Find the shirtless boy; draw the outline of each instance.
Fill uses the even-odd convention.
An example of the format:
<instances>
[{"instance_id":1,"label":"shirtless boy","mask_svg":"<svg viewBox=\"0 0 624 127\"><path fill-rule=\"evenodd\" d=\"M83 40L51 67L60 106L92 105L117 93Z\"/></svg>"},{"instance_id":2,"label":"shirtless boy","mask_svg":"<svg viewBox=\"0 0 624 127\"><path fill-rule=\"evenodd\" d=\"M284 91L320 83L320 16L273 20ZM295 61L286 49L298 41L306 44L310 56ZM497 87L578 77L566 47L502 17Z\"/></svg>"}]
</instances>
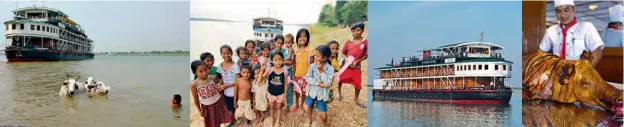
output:
<instances>
[{"instance_id":1,"label":"shirtless boy","mask_svg":"<svg viewBox=\"0 0 624 127\"><path fill-rule=\"evenodd\" d=\"M244 66L242 67L241 68L241 78L237 79L236 83L235 84L235 93L234 97L235 109L235 117L236 119L243 118L247 118L242 120L246 123L243 125L249 125L249 121L247 120L253 120L255 117L255 113L252 108L251 99L251 94L252 85L250 76L251 74L251 67L249 66Z\"/></svg>"}]
</instances>

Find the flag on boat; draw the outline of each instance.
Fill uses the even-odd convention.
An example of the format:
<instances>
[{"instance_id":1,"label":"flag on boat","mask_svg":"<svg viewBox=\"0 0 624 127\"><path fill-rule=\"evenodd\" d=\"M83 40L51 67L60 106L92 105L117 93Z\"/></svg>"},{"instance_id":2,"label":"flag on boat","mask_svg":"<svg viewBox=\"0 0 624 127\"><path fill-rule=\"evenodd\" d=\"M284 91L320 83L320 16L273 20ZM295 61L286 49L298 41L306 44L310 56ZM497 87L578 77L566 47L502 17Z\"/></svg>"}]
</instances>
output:
<instances>
[{"instance_id":1,"label":"flag on boat","mask_svg":"<svg viewBox=\"0 0 624 127\"><path fill-rule=\"evenodd\" d=\"M483 30L480 36L481 40L482 43L483 41Z\"/></svg>"}]
</instances>

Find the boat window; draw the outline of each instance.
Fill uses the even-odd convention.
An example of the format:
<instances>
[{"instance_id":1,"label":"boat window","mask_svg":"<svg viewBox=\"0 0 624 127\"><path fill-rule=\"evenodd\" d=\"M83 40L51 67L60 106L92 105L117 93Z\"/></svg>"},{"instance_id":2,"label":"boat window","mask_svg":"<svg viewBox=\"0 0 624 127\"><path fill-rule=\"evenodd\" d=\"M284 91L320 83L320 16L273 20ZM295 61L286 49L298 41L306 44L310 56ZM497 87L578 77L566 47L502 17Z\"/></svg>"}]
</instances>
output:
<instances>
[{"instance_id":1,"label":"boat window","mask_svg":"<svg viewBox=\"0 0 624 127\"><path fill-rule=\"evenodd\" d=\"M498 70L498 65L494 65L494 70Z\"/></svg>"},{"instance_id":2,"label":"boat window","mask_svg":"<svg viewBox=\"0 0 624 127\"><path fill-rule=\"evenodd\" d=\"M503 65L503 69L501 70L506 70L506 65Z\"/></svg>"},{"instance_id":3,"label":"boat window","mask_svg":"<svg viewBox=\"0 0 624 127\"><path fill-rule=\"evenodd\" d=\"M9 24L5 25L6 30L10 29L9 28L9 25L7 25Z\"/></svg>"},{"instance_id":4,"label":"boat window","mask_svg":"<svg viewBox=\"0 0 624 127\"><path fill-rule=\"evenodd\" d=\"M12 29L15 30L16 28L16 24L12 24Z\"/></svg>"},{"instance_id":5,"label":"boat window","mask_svg":"<svg viewBox=\"0 0 624 127\"><path fill-rule=\"evenodd\" d=\"M265 37L268 37L268 34L265 33Z\"/></svg>"},{"instance_id":6,"label":"boat window","mask_svg":"<svg viewBox=\"0 0 624 127\"><path fill-rule=\"evenodd\" d=\"M35 30L35 26L34 25L30 25L31 30Z\"/></svg>"},{"instance_id":7,"label":"boat window","mask_svg":"<svg viewBox=\"0 0 624 127\"><path fill-rule=\"evenodd\" d=\"M471 66L469 64L468 66L468 70L472 70Z\"/></svg>"},{"instance_id":8,"label":"boat window","mask_svg":"<svg viewBox=\"0 0 624 127\"><path fill-rule=\"evenodd\" d=\"M512 71L512 66L509 66L509 71Z\"/></svg>"},{"instance_id":9,"label":"boat window","mask_svg":"<svg viewBox=\"0 0 624 127\"><path fill-rule=\"evenodd\" d=\"M482 70L482 65L479 65L478 68L480 70Z\"/></svg>"},{"instance_id":10,"label":"boat window","mask_svg":"<svg viewBox=\"0 0 624 127\"><path fill-rule=\"evenodd\" d=\"M486 64L484 69L487 70L488 70L488 66L490 66Z\"/></svg>"},{"instance_id":11,"label":"boat window","mask_svg":"<svg viewBox=\"0 0 624 127\"><path fill-rule=\"evenodd\" d=\"M477 70L477 69L476 65L473 65L473 68L472 66L473 70Z\"/></svg>"},{"instance_id":12,"label":"boat window","mask_svg":"<svg viewBox=\"0 0 624 127\"><path fill-rule=\"evenodd\" d=\"M24 24L20 24L20 30L24 30Z\"/></svg>"},{"instance_id":13,"label":"boat window","mask_svg":"<svg viewBox=\"0 0 624 127\"><path fill-rule=\"evenodd\" d=\"M49 32L49 27L44 27L46 28L46 32Z\"/></svg>"}]
</instances>

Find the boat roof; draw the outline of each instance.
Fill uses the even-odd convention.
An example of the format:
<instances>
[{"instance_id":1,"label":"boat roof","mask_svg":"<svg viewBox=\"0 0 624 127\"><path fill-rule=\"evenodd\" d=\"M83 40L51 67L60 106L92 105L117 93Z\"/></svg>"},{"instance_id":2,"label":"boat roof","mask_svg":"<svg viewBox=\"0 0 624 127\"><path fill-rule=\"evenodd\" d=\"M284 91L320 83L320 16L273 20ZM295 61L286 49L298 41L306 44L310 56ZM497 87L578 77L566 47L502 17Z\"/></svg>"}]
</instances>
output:
<instances>
[{"instance_id":1,"label":"boat roof","mask_svg":"<svg viewBox=\"0 0 624 127\"><path fill-rule=\"evenodd\" d=\"M500 45L487 42L479 41L474 41L472 42L464 42L452 44L446 45L444 45L438 48L439 49L452 48L465 46L476 45L482 45L490 47L494 50L500 49L504 49L505 48Z\"/></svg>"},{"instance_id":2,"label":"boat roof","mask_svg":"<svg viewBox=\"0 0 624 127\"><path fill-rule=\"evenodd\" d=\"M440 65L445 64L465 63L472 62L500 62L509 63L513 63L513 62L502 59L496 58L472 58L474 59L470 59L460 60L456 62L448 63L440 63ZM437 65L435 64L429 64L427 65L409 65L391 66L386 66L373 69L375 70L379 70L395 68L413 67L424 66L428 66Z\"/></svg>"},{"instance_id":3,"label":"boat roof","mask_svg":"<svg viewBox=\"0 0 624 127\"><path fill-rule=\"evenodd\" d=\"M13 19L15 20L11 20L4 22L5 26L7 23L17 23L32 22L37 22L30 19Z\"/></svg>"},{"instance_id":4,"label":"boat roof","mask_svg":"<svg viewBox=\"0 0 624 127\"><path fill-rule=\"evenodd\" d=\"M253 30L256 32L263 32L278 33L283 33L283 31L279 29L273 28L258 28Z\"/></svg>"},{"instance_id":5,"label":"boat roof","mask_svg":"<svg viewBox=\"0 0 624 127\"><path fill-rule=\"evenodd\" d=\"M276 20L281 22L282 20L277 18L271 17L256 17L258 18L253 18L253 20L260 19L264 19L262 20L266 19L271 20Z\"/></svg>"},{"instance_id":6,"label":"boat roof","mask_svg":"<svg viewBox=\"0 0 624 127\"><path fill-rule=\"evenodd\" d=\"M26 7L22 8L19 8L15 10L12 11L13 13L25 11L32 10L44 10L50 12L55 12L63 16L68 17L70 17L66 15L66 14L59 10L53 8L43 7Z\"/></svg>"}]
</instances>

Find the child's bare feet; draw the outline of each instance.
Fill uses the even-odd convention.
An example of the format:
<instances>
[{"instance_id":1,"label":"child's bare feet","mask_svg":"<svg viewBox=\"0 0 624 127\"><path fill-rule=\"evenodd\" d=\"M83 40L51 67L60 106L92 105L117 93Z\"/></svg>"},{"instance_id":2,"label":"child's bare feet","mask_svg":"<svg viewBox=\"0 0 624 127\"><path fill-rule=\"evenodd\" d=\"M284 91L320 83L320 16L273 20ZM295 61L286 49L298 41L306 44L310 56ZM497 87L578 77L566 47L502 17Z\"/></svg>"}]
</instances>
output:
<instances>
[{"instance_id":1,"label":"child's bare feet","mask_svg":"<svg viewBox=\"0 0 624 127\"><path fill-rule=\"evenodd\" d=\"M335 98L336 99L340 101L342 98L340 94L341 93L338 93Z\"/></svg>"},{"instance_id":2,"label":"child's bare feet","mask_svg":"<svg viewBox=\"0 0 624 127\"><path fill-rule=\"evenodd\" d=\"M357 100L354 102L359 106L357 107L363 108L367 108L367 106L364 102Z\"/></svg>"},{"instance_id":3,"label":"child's bare feet","mask_svg":"<svg viewBox=\"0 0 624 127\"><path fill-rule=\"evenodd\" d=\"M312 127L312 121L308 120L304 120L306 121L301 125L304 127Z\"/></svg>"},{"instance_id":4,"label":"child's bare feet","mask_svg":"<svg viewBox=\"0 0 624 127\"><path fill-rule=\"evenodd\" d=\"M274 125L274 127L280 127L281 124L279 118Z\"/></svg>"},{"instance_id":5,"label":"child's bare feet","mask_svg":"<svg viewBox=\"0 0 624 127\"><path fill-rule=\"evenodd\" d=\"M291 106L290 106L289 110L290 108L289 112L295 113L293 112L297 111L297 106L298 105L294 104Z\"/></svg>"}]
</instances>

